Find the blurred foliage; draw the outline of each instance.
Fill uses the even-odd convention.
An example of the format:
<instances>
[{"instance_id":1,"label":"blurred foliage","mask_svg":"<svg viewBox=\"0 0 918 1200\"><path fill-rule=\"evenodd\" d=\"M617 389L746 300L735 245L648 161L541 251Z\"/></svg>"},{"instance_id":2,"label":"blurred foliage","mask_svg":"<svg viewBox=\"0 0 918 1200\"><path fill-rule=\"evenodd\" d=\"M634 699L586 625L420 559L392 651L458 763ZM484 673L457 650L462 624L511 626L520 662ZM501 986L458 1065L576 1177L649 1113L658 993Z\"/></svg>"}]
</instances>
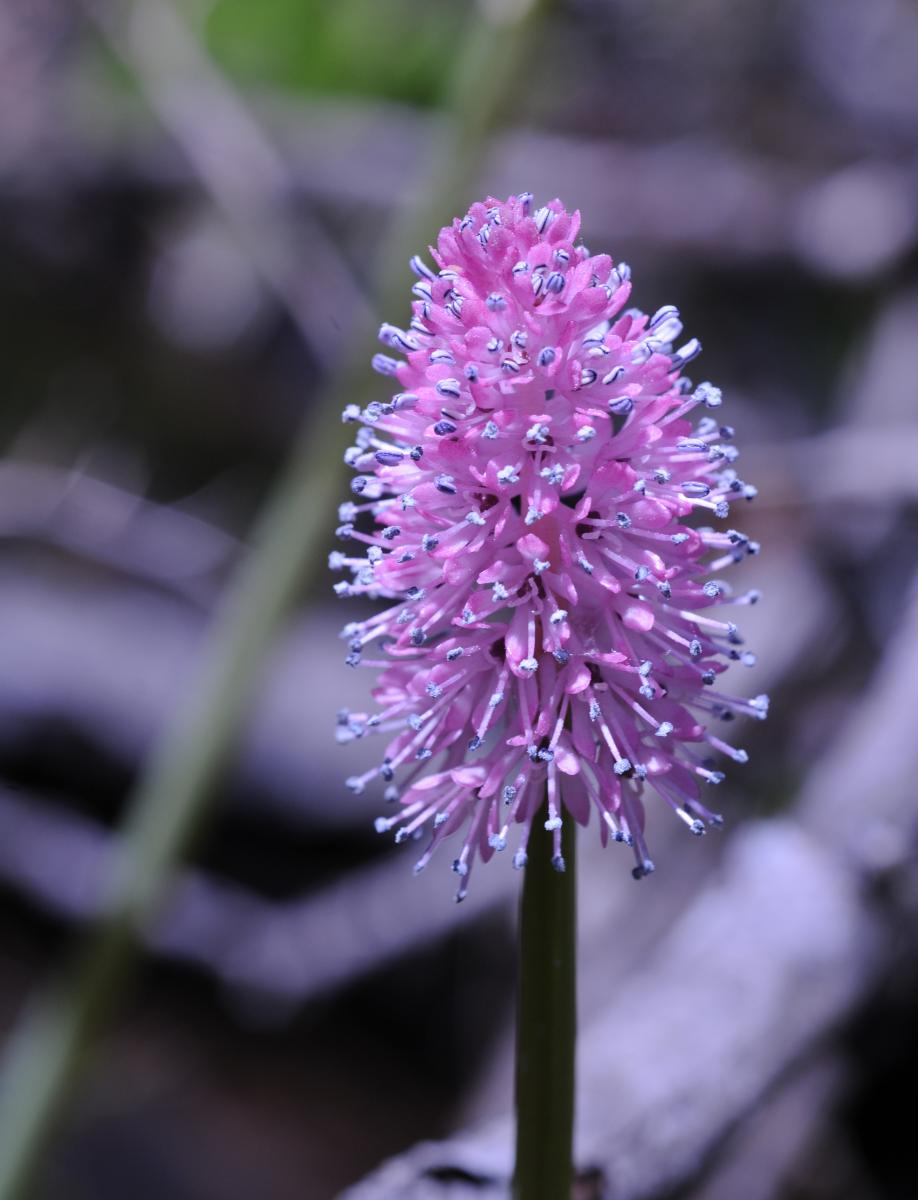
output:
<instances>
[{"instance_id":1,"label":"blurred foliage","mask_svg":"<svg viewBox=\"0 0 918 1200\"><path fill-rule=\"evenodd\" d=\"M207 44L217 61L232 75L246 84L273 85L299 93L320 93L368 95L426 106L436 103L449 72L453 46L463 23L464 5L453 3L423 3L416 0L389 0L383 5L377 0L261 0L256 5L247 0L218 0L206 17L203 32Z\"/></svg>"}]
</instances>

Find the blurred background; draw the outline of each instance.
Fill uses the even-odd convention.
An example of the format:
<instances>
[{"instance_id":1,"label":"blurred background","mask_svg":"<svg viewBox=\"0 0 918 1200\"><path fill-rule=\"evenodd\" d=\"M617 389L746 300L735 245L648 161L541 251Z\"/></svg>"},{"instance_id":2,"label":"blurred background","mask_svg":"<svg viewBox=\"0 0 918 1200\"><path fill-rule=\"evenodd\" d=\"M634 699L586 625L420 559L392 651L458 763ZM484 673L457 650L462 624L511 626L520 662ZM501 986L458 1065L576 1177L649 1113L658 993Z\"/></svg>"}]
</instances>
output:
<instances>
[{"instance_id":1,"label":"blurred background","mask_svg":"<svg viewBox=\"0 0 918 1200\"><path fill-rule=\"evenodd\" d=\"M424 209L455 152L464 191L434 216L442 224L481 195L526 191L582 209L586 245L632 263L640 307L674 303L706 348L700 375L720 384L758 498L740 524L765 547L739 570L766 598L742 623L759 663L735 683L774 696L770 721L742 731L752 761L721 788L727 832L698 842L660 811L649 817L657 874L635 886L626 859L582 837L580 1196L708 1200L915 1200L918 1183L912 1116L918 1097L916 714L918 710L918 11L912 0L816 0L738 5L727 0L488 0L98 0L7 0L0 8L0 321L4 344L0 438L0 1028L6 1033L94 922L125 804L146 752L190 688L211 616L303 421L336 461L345 443L337 413L344 399L386 398L385 380L365 381L366 323L408 318L407 229L427 240ZM499 1197L509 1164L516 875L501 859L476 875L468 902L456 907L446 856L415 880L405 853L372 831L378 796L352 797L341 784L375 748L334 744L334 712L368 693L371 673L346 670L337 630L355 611L332 598L326 556L350 475L343 464L320 498L328 529L255 688L250 720L194 853L147 927L142 965L87 1060L35 1194L52 1200ZM489 43L507 57L484 67Z\"/></svg>"}]
</instances>

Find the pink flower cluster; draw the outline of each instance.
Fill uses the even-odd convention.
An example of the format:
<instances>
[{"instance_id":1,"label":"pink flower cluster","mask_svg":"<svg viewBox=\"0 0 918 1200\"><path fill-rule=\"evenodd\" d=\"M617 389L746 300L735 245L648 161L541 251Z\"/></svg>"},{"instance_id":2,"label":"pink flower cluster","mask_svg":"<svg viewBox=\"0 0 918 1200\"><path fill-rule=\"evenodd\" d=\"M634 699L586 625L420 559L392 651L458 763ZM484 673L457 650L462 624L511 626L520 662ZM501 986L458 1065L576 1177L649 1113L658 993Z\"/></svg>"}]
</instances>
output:
<instances>
[{"instance_id":1,"label":"pink flower cluster","mask_svg":"<svg viewBox=\"0 0 918 1200\"><path fill-rule=\"evenodd\" d=\"M463 898L473 863L505 849L515 828L514 866L523 867L533 820L555 831L555 867L564 870L559 844L562 806L582 825L595 808L601 836L633 847L636 879L653 870L643 831L645 797L652 791L697 835L720 820L701 800L702 789L721 781L712 750L743 763L747 755L713 732L713 720L766 715L768 698L736 699L716 687L729 658L750 661L733 622L711 612L721 604L754 603L756 592L736 598L725 583L708 577L759 549L744 534L705 523L727 517L730 502L755 495L734 470L733 431L708 414L693 425L692 411L719 409L722 393L708 382L694 386L682 371L701 349L694 338L677 346L683 326L672 305L648 315L628 305L631 270L578 244L579 217L556 201L535 210L529 193L501 203L490 198L442 231L432 254L436 270L414 258L413 317L407 330L384 324L379 336L391 353L376 355L374 365L398 389L388 402L344 410L359 431L345 460L359 472L351 485L357 499L342 506L338 535L365 545L365 554L332 553L330 566L353 572L336 593L391 599L391 607L344 629L353 666L375 647L377 713L339 713L339 741L381 731L391 738L381 765L347 782L355 792L380 775L396 812L376 822L399 841L429 835L416 869L423 869L440 841L462 832L454 864Z\"/></svg>"}]
</instances>

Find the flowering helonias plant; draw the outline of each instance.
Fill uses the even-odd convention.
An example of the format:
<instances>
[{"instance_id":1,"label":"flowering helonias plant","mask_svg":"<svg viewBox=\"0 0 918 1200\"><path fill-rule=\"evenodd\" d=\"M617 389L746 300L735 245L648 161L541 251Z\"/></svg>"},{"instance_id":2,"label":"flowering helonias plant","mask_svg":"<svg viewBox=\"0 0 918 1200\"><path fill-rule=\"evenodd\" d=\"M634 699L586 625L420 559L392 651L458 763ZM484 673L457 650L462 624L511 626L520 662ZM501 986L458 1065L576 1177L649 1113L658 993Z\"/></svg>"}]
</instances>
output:
<instances>
[{"instance_id":1,"label":"flowering helonias plant","mask_svg":"<svg viewBox=\"0 0 918 1200\"><path fill-rule=\"evenodd\" d=\"M700 796L722 778L711 752L743 762L747 757L713 728L740 713L764 718L768 698L736 699L717 688L729 659L750 661L733 621L716 613L720 606L755 602L755 592L738 597L715 575L758 549L743 533L708 523L727 519L731 502L755 495L734 469L733 431L709 414L721 406L721 392L710 383L693 384L682 372L701 350L695 338L679 344L682 326L677 309L666 305L650 315L629 307L630 269L578 244L579 217L555 201L534 211L529 193L501 202L489 199L440 232L432 268L416 257L413 317L407 330L384 324L379 337L392 353L376 355L374 365L397 389L389 401L345 409L344 418L360 426L346 461L359 472L351 486L358 499L342 506L339 536L365 544L365 557L333 553L330 565L354 572L335 591L394 601L385 611L345 627L352 665L378 646L377 713L340 713L340 740L380 731L391 739L380 765L348 782L355 791L379 775L397 812L376 822L401 840L430 834L416 869L421 870L442 840L458 834L454 865L463 898L474 861L504 849L516 827L514 866L523 866L533 820L555 831L553 864L563 871L560 836L562 807L583 825L595 808L601 837L633 847L636 879L654 870L643 833L646 797L654 793L697 835L718 820Z\"/></svg>"}]
</instances>

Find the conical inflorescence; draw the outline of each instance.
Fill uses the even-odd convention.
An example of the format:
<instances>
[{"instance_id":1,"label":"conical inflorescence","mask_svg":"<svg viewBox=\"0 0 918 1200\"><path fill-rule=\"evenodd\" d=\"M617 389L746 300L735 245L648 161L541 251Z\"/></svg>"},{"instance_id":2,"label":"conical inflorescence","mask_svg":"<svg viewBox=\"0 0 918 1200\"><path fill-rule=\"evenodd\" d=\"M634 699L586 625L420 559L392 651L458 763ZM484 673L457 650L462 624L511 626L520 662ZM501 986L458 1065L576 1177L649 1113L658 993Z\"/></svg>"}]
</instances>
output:
<instances>
[{"instance_id":1,"label":"conical inflorescence","mask_svg":"<svg viewBox=\"0 0 918 1200\"><path fill-rule=\"evenodd\" d=\"M750 661L733 621L718 613L720 606L755 602L756 592L736 596L716 575L759 548L726 522L731 504L755 495L734 469L733 430L718 421L722 393L710 383L693 384L682 372L701 350L696 339L681 342L682 324L672 305L648 315L629 307L630 269L578 244L579 217L556 201L535 210L529 193L501 202L488 198L440 233L431 267L416 257L413 318L406 330L384 324L374 367L393 383L391 400L345 409L344 418L359 428L346 460L358 473L337 534L361 545L360 553L333 552L329 565L353 572L335 591L392 601L383 612L345 627L350 662L377 668L376 712L339 714L339 740L384 733L389 743L378 767L347 782L357 791L379 776L394 812L376 823L399 840L427 837L416 869L426 865L440 841L453 839L461 900L474 862L512 845L514 866L524 866L531 821L542 820L555 832L555 865L560 869L561 808L585 825L595 809L600 835L633 847L636 879L654 870L644 837L644 806L653 794L698 834L719 821L701 795L723 778L714 758L747 759L716 730L739 713L764 718L768 698L737 699L717 687L730 659Z\"/></svg>"}]
</instances>

